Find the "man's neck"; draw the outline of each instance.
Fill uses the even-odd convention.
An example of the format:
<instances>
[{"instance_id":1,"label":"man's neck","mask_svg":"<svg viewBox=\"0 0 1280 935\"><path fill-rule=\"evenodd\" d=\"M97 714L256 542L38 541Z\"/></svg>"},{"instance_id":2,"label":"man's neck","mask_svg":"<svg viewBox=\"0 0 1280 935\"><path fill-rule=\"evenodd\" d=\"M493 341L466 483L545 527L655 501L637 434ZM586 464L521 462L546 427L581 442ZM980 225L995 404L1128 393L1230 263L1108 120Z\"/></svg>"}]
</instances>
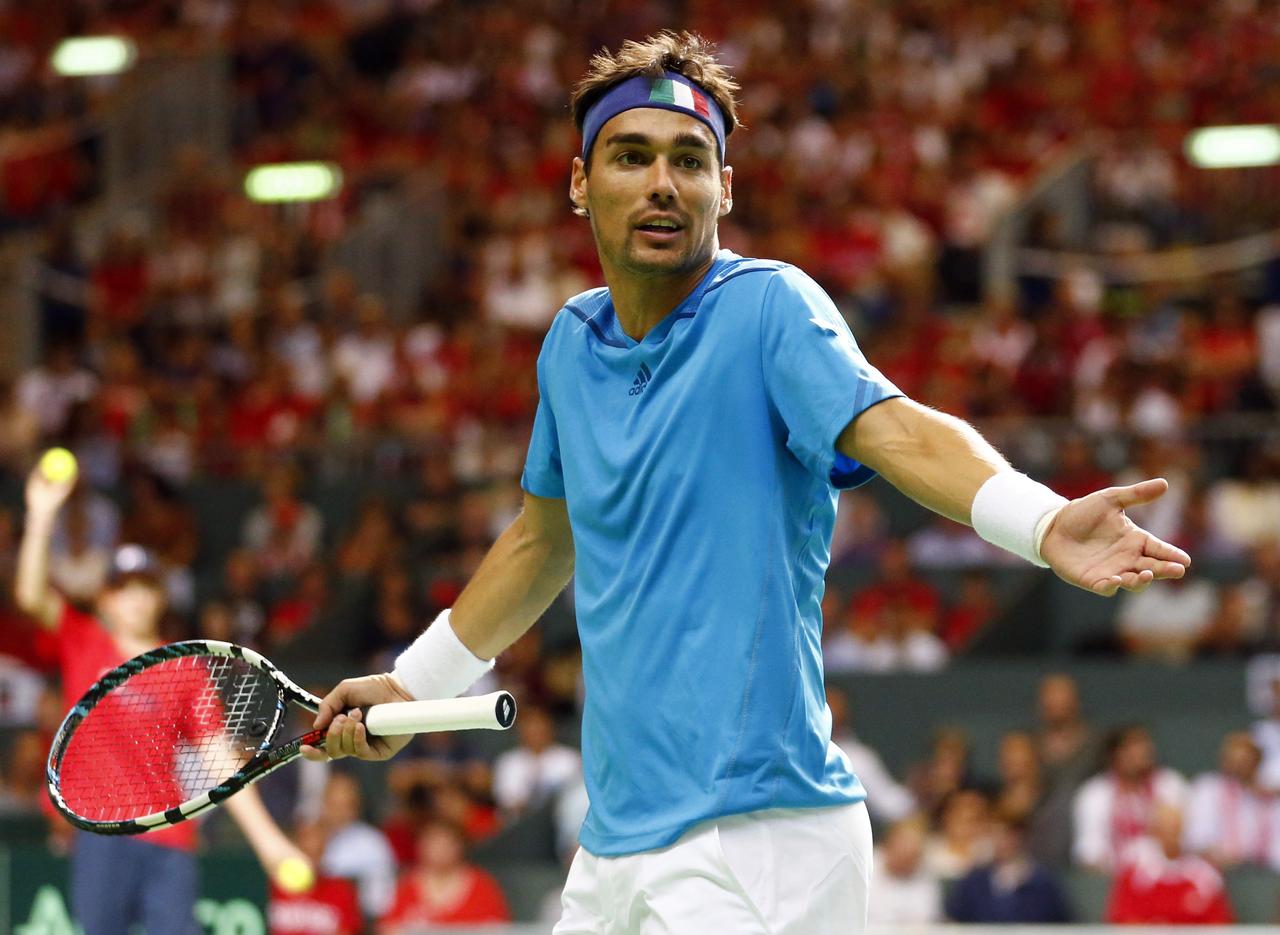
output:
<instances>
[{"instance_id":1,"label":"man's neck","mask_svg":"<svg viewBox=\"0 0 1280 935\"><path fill-rule=\"evenodd\" d=\"M161 641L156 637L139 637L113 633L112 638L116 646L126 657L131 658L142 653L147 652L161 645Z\"/></svg>"},{"instance_id":2,"label":"man's neck","mask_svg":"<svg viewBox=\"0 0 1280 935\"><path fill-rule=\"evenodd\" d=\"M1086 730L1083 721L1075 720L1045 725L1042 734L1043 742L1048 749L1045 751L1051 759L1058 759L1073 755L1085 738Z\"/></svg>"},{"instance_id":3,"label":"man's neck","mask_svg":"<svg viewBox=\"0 0 1280 935\"><path fill-rule=\"evenodd\" d=\"M644 277L631 275L607 263L602 263L618 323L626 335L639 342L664 318L690 295L715 262L717 252L713 252L704 262L692 270L662 277Z\"/></svg>"}]
</instances>

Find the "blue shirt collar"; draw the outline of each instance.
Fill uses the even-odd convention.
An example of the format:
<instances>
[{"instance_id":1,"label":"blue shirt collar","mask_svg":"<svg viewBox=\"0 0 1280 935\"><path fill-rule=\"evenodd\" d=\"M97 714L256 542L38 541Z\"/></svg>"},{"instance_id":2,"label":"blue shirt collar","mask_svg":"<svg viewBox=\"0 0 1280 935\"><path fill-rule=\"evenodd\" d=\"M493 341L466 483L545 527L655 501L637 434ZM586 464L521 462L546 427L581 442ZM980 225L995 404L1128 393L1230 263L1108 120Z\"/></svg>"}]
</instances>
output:
<instances>
[{"instance_id":1,"label":"blue shirt collar","mask_svg":"<svg viewBox=\"0 0 1280 935\"><path fill-rule=\"evenodd\" d=\"M740 257L726 249L720 249L717 253L710 268L690 293L648 332L641 341L637 341L625 333L618 322L611 295L605 305L595 317L602 333L606 335L610 344L630 348L646 344L656 344L665 340L675 322L687 318L692 318L698 311L702 298L726 265Z\"/></svg>"}]
</instances>

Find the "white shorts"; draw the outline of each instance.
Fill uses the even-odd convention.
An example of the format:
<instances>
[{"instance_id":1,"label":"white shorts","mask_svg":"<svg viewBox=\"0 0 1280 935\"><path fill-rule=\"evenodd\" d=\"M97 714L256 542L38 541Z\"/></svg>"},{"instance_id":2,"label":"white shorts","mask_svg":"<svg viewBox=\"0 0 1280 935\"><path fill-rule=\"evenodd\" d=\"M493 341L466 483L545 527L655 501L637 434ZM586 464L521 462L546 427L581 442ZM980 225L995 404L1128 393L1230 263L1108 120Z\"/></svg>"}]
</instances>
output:
<instances>
[{"instance_id":1,"label":"white shorts","mask_svg":"<svg viewBox=\"0 0 1280 935\"><path fill-rule=\"evenodd\" d=\"M562 896L563 914L552 935L702 935L707 932L740 935L859 935L865 930L872 857L871 825L864 803L829 808L766 810L699 823L667 848L619 857L596 857L580 848L572 863Z\"/></svg>"}]
</instances>

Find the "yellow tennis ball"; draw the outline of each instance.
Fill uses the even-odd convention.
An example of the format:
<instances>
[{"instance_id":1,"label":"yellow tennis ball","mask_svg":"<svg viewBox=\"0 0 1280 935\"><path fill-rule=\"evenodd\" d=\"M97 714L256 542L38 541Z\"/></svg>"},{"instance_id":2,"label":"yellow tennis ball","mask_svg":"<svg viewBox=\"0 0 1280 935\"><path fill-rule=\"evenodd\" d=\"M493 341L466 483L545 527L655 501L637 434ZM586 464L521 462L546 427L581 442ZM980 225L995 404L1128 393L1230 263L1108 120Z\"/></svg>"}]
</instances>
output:
<instances>
[{"instance_id":1,"label":"yellow tennis ball","mask_svg":"<svg viewBox=\"0 0 1280 935\"><path fill-rule=\"evenodd\" d=\"M73 454L65 448L55 447L45 452L39 462L39 468L46 479L54 483L69 481L76 477L78 470L77 461Z\"/></svg>"},{"instance_id":2,"label":"yellow tennis ball","mask_svg":"<svg viewBox=\"0 0 1280 935\"><path fill-rule=\"evenodd\" d=\"M275 881L280 888L286 892L295 894L310 890L315 882L315 874L308 862L298 857L290 857L281 861L275 870Z\"/></svg>"}]
</instances>

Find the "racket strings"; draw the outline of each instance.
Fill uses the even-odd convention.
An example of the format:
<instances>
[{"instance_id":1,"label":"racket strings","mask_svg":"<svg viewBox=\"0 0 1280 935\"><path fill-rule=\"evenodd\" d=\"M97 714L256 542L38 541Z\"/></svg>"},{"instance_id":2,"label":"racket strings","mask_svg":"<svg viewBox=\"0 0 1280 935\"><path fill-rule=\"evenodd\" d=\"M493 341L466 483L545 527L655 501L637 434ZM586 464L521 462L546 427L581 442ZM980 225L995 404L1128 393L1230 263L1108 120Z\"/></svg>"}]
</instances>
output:
<instances>
[{"instance_id":1,"label":"racket strings","mask_svg":"<svg viewBox=\"0 0 1280 935\"><path fill-rule=\"evenodd\" d=\"M143 670L109 691L74 729L60 766L62 796L72 812L94 821L120 821L163 812L214 789L235 774L268 740L277 716L279 694L269 675L239 659L217 656L189 656L170 659Z\"/></svg>"}]
</instances>

